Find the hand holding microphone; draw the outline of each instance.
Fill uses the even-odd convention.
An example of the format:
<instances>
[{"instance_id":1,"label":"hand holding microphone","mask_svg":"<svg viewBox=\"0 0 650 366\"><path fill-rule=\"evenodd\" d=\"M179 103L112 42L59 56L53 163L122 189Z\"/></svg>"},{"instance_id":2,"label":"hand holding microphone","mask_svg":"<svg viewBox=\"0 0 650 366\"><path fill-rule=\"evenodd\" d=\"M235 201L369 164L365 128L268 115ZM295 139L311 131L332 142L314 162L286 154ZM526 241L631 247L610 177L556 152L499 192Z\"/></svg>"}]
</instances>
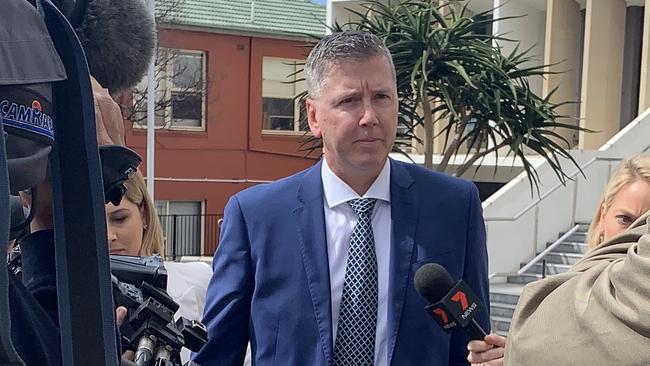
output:
<instances>
[{"instance_id":1,"label":"hand holding microphone","mask_svg":"<svg viewBox=\"0 0 650 366\"><path fill-rule=\"evenodd\" d=\"M461 280L455 283L450 276L446 269L438 264L433 263L422 266L416 273L414 281L416 291L430 302L424 309L447 331L460 327L469 335L471 340L468 345L469 354L468 361L475 364L498 366L503 365L506 338L495 334L487 335L474 318L476 314L483 306L478 298L468 285Z\"/></svg>"},{"instance_id":2,"label":"hand holding microphone","mask_svg":"<svg viewBox=\"0 0 650 366\"><path fill-rule=\"evenodd\" d=\"M468 343L468 348L469 354L467 359L472 365L489 366L503 366L504 362L505 349L506 345L506 338L497 334L493 333L486 336L484 340L473 340Z\"/></svg>"}]
</instances>

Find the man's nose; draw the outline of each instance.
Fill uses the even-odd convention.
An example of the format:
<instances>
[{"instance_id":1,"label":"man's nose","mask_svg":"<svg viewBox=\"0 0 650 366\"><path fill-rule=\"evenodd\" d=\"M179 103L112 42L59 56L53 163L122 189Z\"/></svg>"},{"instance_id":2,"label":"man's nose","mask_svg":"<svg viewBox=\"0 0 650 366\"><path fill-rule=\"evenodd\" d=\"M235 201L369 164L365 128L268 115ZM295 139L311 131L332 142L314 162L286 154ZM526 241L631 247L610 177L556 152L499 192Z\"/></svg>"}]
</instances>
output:
<instances>
[{"instance_id":1,"label":"man's nose","mask_svg":"<svg viewBox=\"0 0 650 366\"><path fill-rule=\"evenodd\" d=\"M359 122L359 125L364 126L368 125L373 126L378 124L378 120L376 112L374 107L371 101L364 101L363 106L363 113Z\"/></svg>"}]
</instances>

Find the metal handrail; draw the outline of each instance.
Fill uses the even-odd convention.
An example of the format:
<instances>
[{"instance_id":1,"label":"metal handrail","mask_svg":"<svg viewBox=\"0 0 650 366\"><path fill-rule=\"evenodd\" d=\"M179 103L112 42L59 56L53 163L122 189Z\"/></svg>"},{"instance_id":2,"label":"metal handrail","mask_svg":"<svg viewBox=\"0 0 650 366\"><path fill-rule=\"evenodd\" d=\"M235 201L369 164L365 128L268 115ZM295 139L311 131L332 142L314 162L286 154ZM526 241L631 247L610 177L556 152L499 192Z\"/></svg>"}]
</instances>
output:
<instances>
[{"instance_id":1,"label":"metal handrail","mask_svg":"<svg viewBox=\"0 0 650 366\"><path fill-rule=\"evenodd\" d=\"M543 251L541 252L517 272L517 274L522 274L529 269L550 252L558 246L565 240L579 229L579 225L576 225L549 246Z\"/></svg>"},{"instance_id":2,"label":"metal handrail","mask_svg":"<svg viewBox=\"0 0 650 366\"><path fill-rule=\"evenodd\" d=\"M536 206L544 199L561 187L565 187L566 186L563 182L558 183L552 188L547 192L542 195L519 212L511 217L484 217L484 221L488 222L493 221L514 221L518 219ZM620 158L596 157L591 159L586 163L578 170L569 176L571 179L576 178L581 171L587 168L592 164L597 161L620 161L624 159Z\"/></svg>"}]
</instances>

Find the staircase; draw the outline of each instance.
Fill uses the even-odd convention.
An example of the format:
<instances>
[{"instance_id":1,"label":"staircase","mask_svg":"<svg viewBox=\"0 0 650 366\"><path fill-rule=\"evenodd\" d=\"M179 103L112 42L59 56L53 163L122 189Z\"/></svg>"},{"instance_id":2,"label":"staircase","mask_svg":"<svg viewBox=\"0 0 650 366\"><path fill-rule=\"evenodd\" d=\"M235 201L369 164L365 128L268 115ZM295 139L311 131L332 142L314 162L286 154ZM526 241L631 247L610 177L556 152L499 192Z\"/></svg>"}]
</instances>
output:
<instances>
[{"instance_id":1,"label":"staircase","mask_svg":"<svg viewBox=\"0 0 650 366\"><path fill-rule=\"evenodd\" d=\"M512 316L517 302L525 284L556 274L565 272L585 254L588 248L586 243L588 224L579 224L578 230L562 242L537 263L522 274L515 273L507 275L505 283L494 283L490 285L490 295L492 330L500 335L507 336ZM547 243L548 247L553 243ZM526 264L522 263L521 268Z\"/></svg>"}]
</instances>

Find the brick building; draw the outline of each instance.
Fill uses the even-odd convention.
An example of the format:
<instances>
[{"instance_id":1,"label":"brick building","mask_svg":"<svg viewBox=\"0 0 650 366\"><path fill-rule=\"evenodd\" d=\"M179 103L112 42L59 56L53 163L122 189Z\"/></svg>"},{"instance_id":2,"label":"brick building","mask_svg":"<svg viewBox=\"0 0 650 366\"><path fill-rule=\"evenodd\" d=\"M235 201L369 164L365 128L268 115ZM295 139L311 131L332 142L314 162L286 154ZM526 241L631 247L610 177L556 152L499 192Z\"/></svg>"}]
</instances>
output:
<instances>
[{"instance_id":1,"label":"brick building","mask_svg":"<svg viewBox=\"0 0 650 366\"><path fill-rule=\"evenodd\" d=\"M290 76L299 67L294 64L306 58L307 42L325 33L325 8L306 0L283 1L279 0L250 1L184 0L174 4L174 9L159 24L159 40L162 52L174 52L164 69L168 77L158 84L156 93L170 101L166 107L156 113L155 150L155 194L156 206L165 230L169 255L212 255L217 245L217 222L229 197L244 188L292 174L313 164L318 156L306 157L299 143L306 127L297 124L299 109L291 98L303 89L303 83L286 83L300 76ZM140 170L146 175L146 121L127 123L126 144L140 153L144 160Z\"/></svg>"}]
</instances>

